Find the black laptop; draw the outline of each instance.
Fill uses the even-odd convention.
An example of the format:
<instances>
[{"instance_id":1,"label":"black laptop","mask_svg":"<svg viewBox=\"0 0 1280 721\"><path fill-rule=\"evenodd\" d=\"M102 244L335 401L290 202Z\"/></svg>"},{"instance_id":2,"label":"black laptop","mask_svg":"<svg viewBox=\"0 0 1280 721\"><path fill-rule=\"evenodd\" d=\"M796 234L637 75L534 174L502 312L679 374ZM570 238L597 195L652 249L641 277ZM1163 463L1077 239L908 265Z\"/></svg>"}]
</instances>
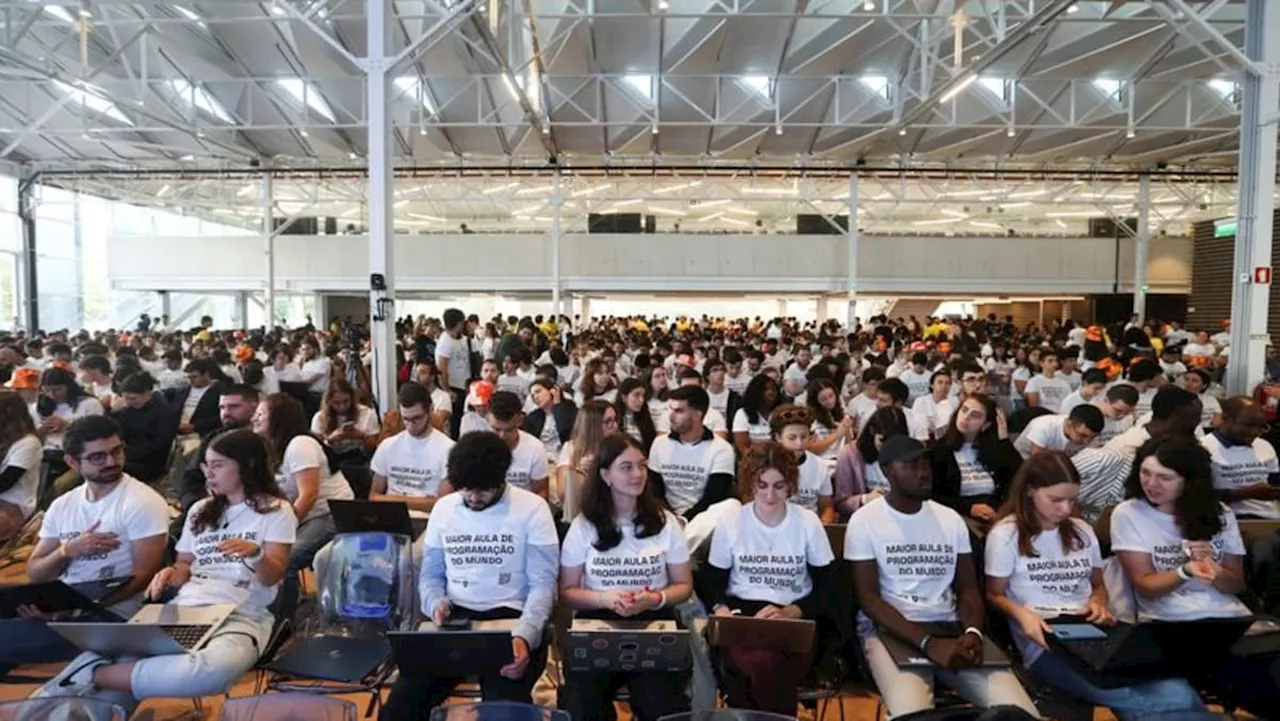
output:
<instances>
[{"instance_id":1,"label":"black laptop","mask_svg":"<svg viewBox=\"0 0 1280 721\"><path fill-rule=\"evenodd\" d=\"M925 653L889 633L885 629L880 629L878 635L885 648L899 668L920 668L936 666ZM981 668L1006 668L1012 665L1008 657L990 637L983 637L983 657ZM922 623L918 625L931 635L940 638L957 638L964 633L959 623L941 622L943 623Z\"/></svg>"},{"instance_id":2,"label":"black laptop","mask_svg":"<svg viewBox=\"0 0 1280 721\"><path fill-rule=\"evenodd\" d=\"M468 676L491 676L513 661L512 632L517 622L513 620L483 621L472 622L459 619L451 619L444 629L437 629L432 623L423 623L418 631L406 632L388 631L393 657L402 677L415 681Z\"/></svg>"},{"instance_id":3,"label":"black laptop","mask_svg":"<svg viewBox=\"0 0 1280 721\"><path fill-rule=\"evenodd\" d=\"M1122 686L1127 678L1178 676L1203 669L1230 654L1233 646L1256 623L1253 616L1174 622L1117 623L1108 627L1095 626L1078 617L1060 617L1046 622L1054 632L1045 638L1050 646L1064 652L1075 668L1086 673L1100 684L1106 684L1109 677Z\"/></svg>"},{"instance_id":4,"label":"black laptop","mask_svg":"<svg viewBox=\"0 0 1280 721\"><path fill-rule=\"evenodd\" d=\"M405 535L411 539L416 537L407 504L400 502L366 501L354 500L331 500L328 502L337 533L354 533L377 532Z\"/></svg>"},{"instance_id":5,"label":"black laptop","mask_svg":"<svg viewBox=\"0 0 1280 721\"><path fill-rule=\"evenodd\" d=\"M288 676L317 679L353 684L359 683L375 670L386 660L391 650L387 640L379 636L358 637L354 636L320 635L301 639L287 647L282 654L267 666L268 670Z\"/></svg>"},{"instance_id":6,"label":"black laptop","mask_svg":"<svg viewBox=\"0 0 1280 721\"><path fill-rule=\"evenodd\" d=\"M110 592L128 583L133 577L121 577L71 584L56 580L0 588L0 619L14 618L18 606L29 605L51 614L77 611L82 612L105 612L97 603Z\"/></svg>"}]
</instances>

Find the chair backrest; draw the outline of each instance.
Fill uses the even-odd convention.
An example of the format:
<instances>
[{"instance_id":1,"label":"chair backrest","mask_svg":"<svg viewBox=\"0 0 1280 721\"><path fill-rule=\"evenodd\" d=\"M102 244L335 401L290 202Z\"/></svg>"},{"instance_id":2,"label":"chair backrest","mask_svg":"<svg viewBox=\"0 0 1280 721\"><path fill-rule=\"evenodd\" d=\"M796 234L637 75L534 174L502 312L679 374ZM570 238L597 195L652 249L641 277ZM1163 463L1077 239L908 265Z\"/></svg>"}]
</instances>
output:
<instances>
[{"instance_id":1,"label":"chair backrest","mask_svg":"<svg viewBox=\"0 0 1280 721\"><path fill-rule=\"evenodd\" d=\"M571 717L567 712L550 709L530 704L507 702L483 702L481 703L441 706L434 709L429 717L431 721L571 721Z\"/></svg>"},{"instance_id":2,"label":"chair backrest","mask_svg":"<svg viewBox=\"0 0 1280 721\"><path fill-rule=\"evenodd\" d=\"M414 590L415 586L411 542L407 536L377 532L338 534L333 541L331 559L324 578L317 579L319 586L319 598L313 623L315 630L324 633L364 635L384 633L389 630L410 630L415 627Z\"/></svg>"},{"instance_id":3,"label":"chair backrest","mask_svg":"<svg viewBox=\"0 0 1280 721\"><path fill-rule=\"evenodd\" d=\"M224 702L219 721L354 721L358 718L357 707L352 702L325 695L297 693L275 693L265 695L228 699Z\"/></svg>"},{"instance_id":4,"label":"chair backrest","mask_svg":"<svg viewBox=\"0 0 1280 721\"><path fill-rule=\"evenodd\" d=\"M0 703L0 721L51 721L55 719L90 719L94 721L126 721L128 714L121 706L103 700L79 697L42 697L17 700Z\"/></svg>"}]
</instances>

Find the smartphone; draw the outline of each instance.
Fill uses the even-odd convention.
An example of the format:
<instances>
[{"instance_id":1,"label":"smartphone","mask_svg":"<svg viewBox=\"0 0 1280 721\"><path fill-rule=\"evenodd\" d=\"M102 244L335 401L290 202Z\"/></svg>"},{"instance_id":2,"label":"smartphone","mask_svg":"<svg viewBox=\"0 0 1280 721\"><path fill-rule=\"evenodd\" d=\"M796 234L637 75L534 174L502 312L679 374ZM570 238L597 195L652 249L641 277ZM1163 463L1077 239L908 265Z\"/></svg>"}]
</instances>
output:
<instances>
[{"instance_id":1,"label":"smartphone","mask_svg":"<svg viewBox=\"0 0 1280 721\"><path fill-rule=\"evenodd\" d=\"M1094 640L1107 638L1107 632L1091 624L1085 623L1073 623L1067 624L1055 625L1052 627L1055 635L1062 640Z\"/></svg>"},{"instance_id":2,"label":"smartphone","mask_svg":"<svg viewBox=\"0 0 1280 721\"><path fill-rule=\"evenodd\" d=\"M470 619L463 617L454 617L447 618L440 627L441 630L450 631L461 631L470 630L472 624Z\"/></svg>"}]
</instances>

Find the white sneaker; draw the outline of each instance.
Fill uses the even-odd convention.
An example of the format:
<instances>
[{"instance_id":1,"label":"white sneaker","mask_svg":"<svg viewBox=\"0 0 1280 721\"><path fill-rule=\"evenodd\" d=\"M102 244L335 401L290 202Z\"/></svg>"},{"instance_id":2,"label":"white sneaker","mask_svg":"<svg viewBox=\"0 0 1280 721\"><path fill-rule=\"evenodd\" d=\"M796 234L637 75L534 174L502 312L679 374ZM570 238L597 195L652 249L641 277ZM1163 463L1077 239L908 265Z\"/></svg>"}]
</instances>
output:
<instances>
[{"instance_id":1,"label":"white sneaker","mask_svg":"<svg viewBox=\"0 0 1280 721\"><path fill-rule=\"evenodd\" d=\"M33 693L29 698L63 697L88 695L93 689L93 673L97 667L109 663L106 659L94 653L86 652L77 657L57 676L44 684Z\"/></svg>"}]
</instances>

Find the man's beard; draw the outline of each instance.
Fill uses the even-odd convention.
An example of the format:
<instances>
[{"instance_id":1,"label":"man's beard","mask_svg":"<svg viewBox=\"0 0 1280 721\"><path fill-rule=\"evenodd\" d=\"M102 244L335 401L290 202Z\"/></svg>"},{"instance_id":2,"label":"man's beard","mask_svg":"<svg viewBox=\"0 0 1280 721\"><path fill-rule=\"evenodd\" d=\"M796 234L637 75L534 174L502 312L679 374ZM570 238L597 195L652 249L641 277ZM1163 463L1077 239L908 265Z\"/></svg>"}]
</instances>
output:
<instances>
[{"instance_id":1,"label":"man's beard","mask_svg":"<svg viewBox=\"0 0 1280 721\"><path fill-rule=\"evenodd\" d=\"M234 418L224 419L222 426L225 430L233 430L242 428L248 426L248 421L244 421Z\"/></svg>"},{"instance_id":2,"label":"man's beard","mask_svg":"<svg viewBox=\"0 0 1280 721\"><path fill-rule=\"evenodd\" d=\"M110 484L119 481L123 475L123 467L115 467L117 468L100 470L95 477L85 476L86 482L101 484Z\"/></svg>"}]
</instances>

